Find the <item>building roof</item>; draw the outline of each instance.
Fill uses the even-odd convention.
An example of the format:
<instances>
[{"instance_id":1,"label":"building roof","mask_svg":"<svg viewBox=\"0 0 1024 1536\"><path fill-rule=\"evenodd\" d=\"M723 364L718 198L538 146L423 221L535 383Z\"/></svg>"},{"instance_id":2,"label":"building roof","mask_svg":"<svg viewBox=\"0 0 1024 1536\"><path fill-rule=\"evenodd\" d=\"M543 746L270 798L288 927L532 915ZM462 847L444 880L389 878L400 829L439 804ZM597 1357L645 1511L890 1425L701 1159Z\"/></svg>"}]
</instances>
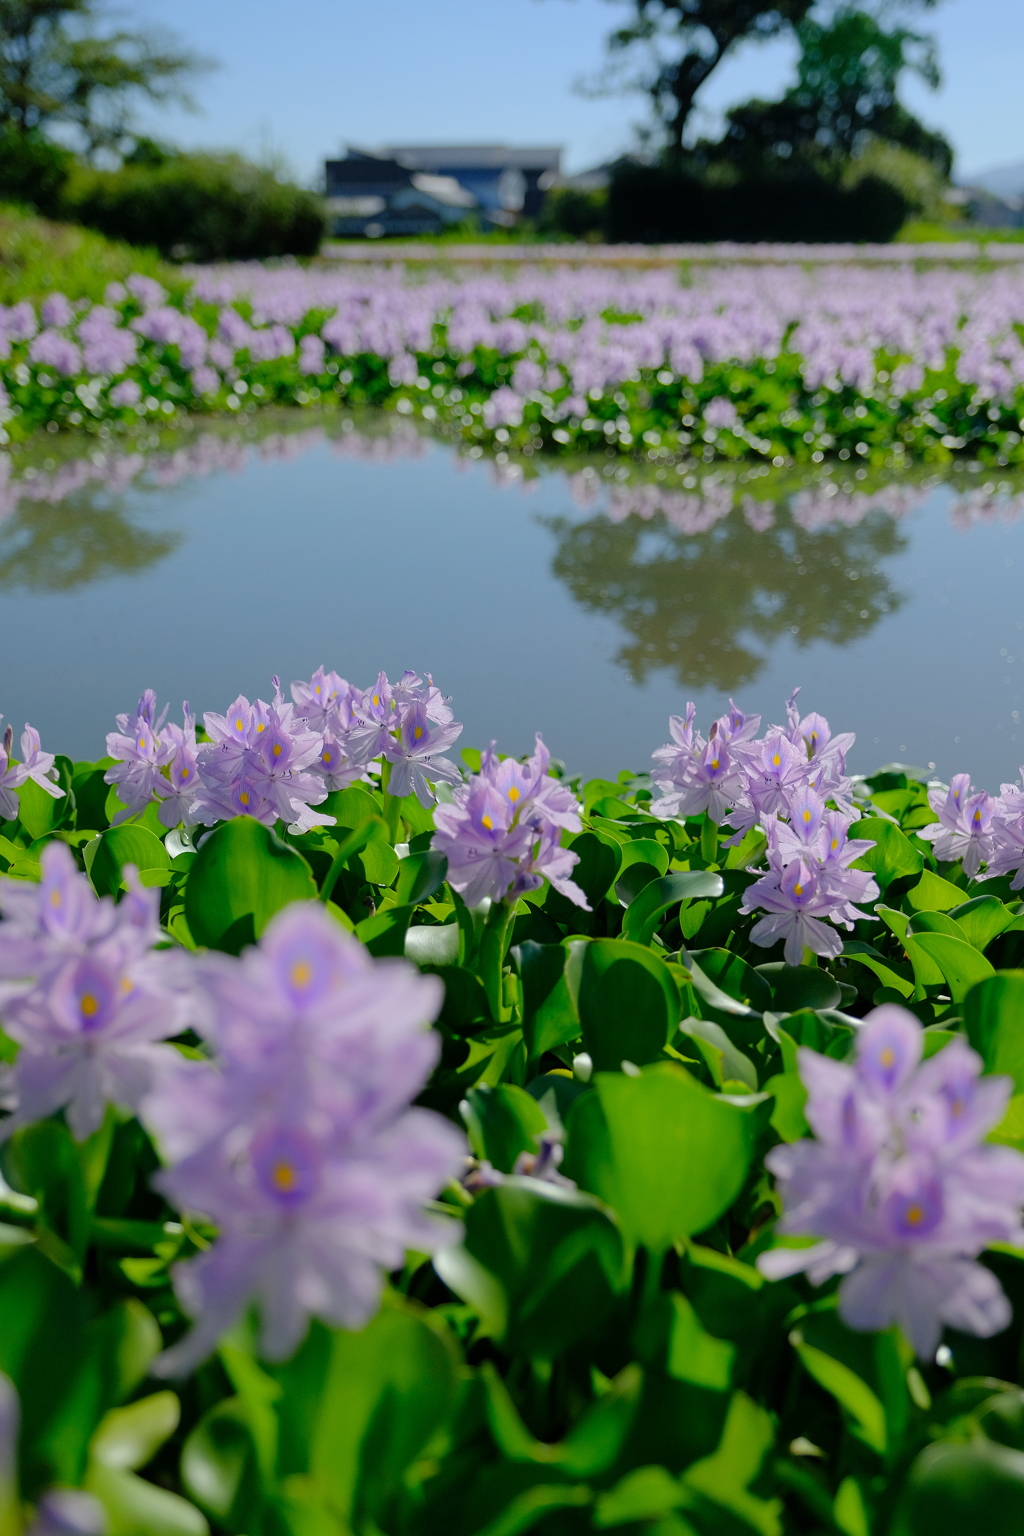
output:
<instances>
[{"instance_id":1,"label":"building roof","mask_svg":"<svg viewBox=\"0 0 1024 1536\"><path fill-rule=\"evenodd\" d=\"M559 170L562 148L558 146L515 147L501 144L450 144L446 145L424 145L388 146L381 149L380 154L412 169L427 171L437 171L450 168L496 170L512 167L531 170Z\"/></svg>"}]
</instances>

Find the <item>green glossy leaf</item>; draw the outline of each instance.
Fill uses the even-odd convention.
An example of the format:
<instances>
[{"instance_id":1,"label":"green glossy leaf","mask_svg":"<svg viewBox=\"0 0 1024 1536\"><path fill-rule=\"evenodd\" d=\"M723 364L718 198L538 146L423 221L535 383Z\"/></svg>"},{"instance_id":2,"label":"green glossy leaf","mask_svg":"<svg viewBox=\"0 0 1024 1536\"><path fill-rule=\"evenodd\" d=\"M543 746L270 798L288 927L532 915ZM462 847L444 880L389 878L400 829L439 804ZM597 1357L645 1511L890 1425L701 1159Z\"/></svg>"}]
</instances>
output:
<instances>
[{"instance_id":1,"label":"green glossy leaf","mask_svg":"<svg viewBox=\"0 0 1024 1536\"><path fill-rule=\"evenodd\" d=\"M797 1330L790 1338L802 1363L810 1375L835 1398L850 1417L853 1432L881 1456L887 1447L887 1426L884 1406L870 1386L850 1367L815 1346L806 1343Z\"/></svg>"},{"instance_id":2,"label":"green glossy leaf","mask_svg":"<svg viewBox=\"0 0 1024 1536\"><path fill-rule=\"evenodd\" d=\"M893 1525L894 1536L966 1536L966 1532L983 1531L985 1536L1019 1536L1024 1527L1024 1453L992 1442L980 1436L966 1442L940 1442L926 1447L917 1457L909 1471Z\"/></svg>"},{"instance_id":3,"label":"green glossy leaf","mask_svg":"<svg viewBox=\"0 0 1024 1536\"><path fill-rule=\"evenodd\" d=\"M623 940L599 939L585 945L578 999L578 1011L585 1050L590 1054L596 1070L616 1070L624 1059L639 1065L659 1059L679 1020L680 1003L677 985L664 962L649 949Z\"/></svg>"},{"instance_id":4,"label":"green glossy leaf","mask_svg":"<svg viewBox=\"0 0 1024 1536\"><path fill-rule=\"evenodd\" d=\"M129 1472L94 1463L90 1468L83 1486L103 1503L107 1516L107 1536L208 1536L209 1527L203 1514L190 1502Z\"/></svg>"},{"instance_id":5,"label":"green glossy leaf","mask_svg":"<svg viewBox=\"0 0 1024 1536\"><path fill-rule=\"evenodd\" d=\"M943 933L964 942L970 942L965 933L953 916L949 913L938 911L923 911L915 913L908 921L907 934L914 935L924 933Z\"/></svg>"},{"instance_id":6,"label":"green glossy leaf","mask_svg":"<svg viewBox=\"0 0 1024 1536\"><path fill-rule=\"evenodd\" d=\"M907 951L917 972L916 957L922 953L938 968L948 985L953 1003L959 1005L970 988L978 982L995 974L991 963L977 950L963 940L944 933L929 932L914 936L908 936Z\"/></svg>"},{"instance_id":7,"label":"green glossy leaf","mask_svg":"<svg viewBox=\"0 0 1024 1536\"><path fill-rule=\"evenodd\" d=\"M772 1126L783 1141L791 1142L811 1134L803 1112L807 1097L807 1091L797 1071L788 1071L770 1078L765 1084L765 1090L775 1097L775 1105L770 1122Z\"/></svg>"},{"instance_id":8,"label":"green glossy leaf","mask_svg":"<svg viewBox=\"0 0 1024 1536\"><path fill-rule=\"evenodd\" d=\"M189 929L197 943L213 948L224 948L230 929L250 918L253 935L258 939L274 914L292 901L315 899L318 892L309 867L299 854L251 817L238 817L217 827L202 845L188 875L185 890L185 914Z\"/></svg>"},{"instance_id":9,"label":"green glossy leaf","mask_svg":"<svg viewBox=\"0 0 1024 1536\"><path fill-rule=\"evenodd\" d=\"M779 1498L763 1499L749 1491L749 1486L758 1476L761 1466L775 1440L775 1429L771 1415L740 1391L733 1396L719 1446L714 1453L697 1461L683 1473L682 1484L729 1511L762 1536L782 1536L782 1502Z\"/></svg>"},{"instance_id":10,"label":"green glossy leaf","mask_svg":"<svg viewBox=\"0 0 1024 1536\"><path fill-rule=\"evenodd\" d=\"M537 1139L547 1126L546 1118L538 1102L521 1088L506 1083L493 1087L485 1085L472 1089L460 1107L472 1150L478 1158L485 1159L502 1173L511 1173L517 1157L524 1152L532 1154L539 1148Z\"/></svg>"},{"instance_id":11,"label":"green glossy leaf","mask_svg":"<svg viewBox=\"0 0 1024 1536\"><path fill-rule=\"evenodd\" d=\"M90 1449L93 1459L105 1467L132 1470L145 1466L164 1442L173 1434L180 1420L180 1405L177 1397L172 1391L162 1391L141 1399L127 1407L113 1409L106 1414L92 1438Z\"/></svg>"},{"instance_id":12,"label":"green glossy leaf","mask_svg":"<svg viewBox=\"0 0 1024 1536\"><path fill-rule=\"evenodd\" d=\"M309 1450L309 1470L335 1512L357 1529L367 1529L389 1502L403 1474L431 1436L443 1426L456 1401L457 1361L453 1344L441 1319L397 1298L387 1304L361 1332L333 1331L329 1360Z\"/></svg>"},{"instance_id":13,"label":"green glossy leaf","mask_svg":"<svg viewBox=\"0 0 1024 1536\"><path fill-rule=\"evenodd\" d=\"M626 1282L621 1236L609 1213L584 1192L514 1176L498 1188L485 1190L465 1213L465 1249L442 1250L433 1263L449 1287L480 1310L493 1334L512 1352L553 1359L587 1336L597 1334Z\"/></svg>"},{"instance_id":14,"label":"green glossy leaf","mask_svg":"<svg viewBox=\"0 0 1024 1536\"><path fill-rule=\"evenodd\" d=\"M188 1496L228 1531L242 1536L261 1519L266 1496L261 1477L257 1452L244 1403L236 1397L218 1402L206 1413L186 1440L181 1457L182 1482Z\"/></svg>"},{"instance_id":15,"label":"green glossy leaf","mask_svg":"<svg viewBox=\"0 0 1024 1536\"><path fill-rule=\"evenodd\" d=\"M667 911L681 902L703 897L715 899L724 893L724 884L720 875L710 871L685 871L667 875L647 885L626 910L623 926L623 938L644 945L649 943L660 920Z\"/></svg>"},{"instance_id":16,"label":"green glossy leaf","mask_svg":"<svg viewBox=\"0 0 1024 1536\"><path fill-rule=\"evenodd\" d=\"M684 1495L678 1481L662 1466L652 1465L634 1469L612 1487L598 1496L594 1512L594 1526L599 1529L624 1526L642 1521L646 1523L668 1515L684 1502ZM689 1529L685 1525L668 1526L666 1536L685 1536Z\"/></svg>"},{"instance_id":17,"label":"green glossy leaf","mask_svg":"<svg viewBox=\"0 0 1024 1536\"><path fill-rule=\"evenodd\" d=\"M656 1254L712 1225L733 1201L744 1183L752 1152L752 1123L749 1111L715 1097L674 1062L649 1067L637 1077L599 1072L591 1091L578 1099L571 1112L565 1170L582 1188L591 1190L616 1211L625 1239Z\"/></svg>"},{"instance_id":18,"label":"green glossy leaf","mask_svg":"<svg viewBox=\"0 0 1024 1536\"><path fill-rule=\"evenodd\" d=\"M460 931L457 922L442 925L434 924L409 927L405 933L404 954L421 965L446 966L454 965L458 960Z\"/></svg>"},{"instance_id":19,"label":"green glossy leaf","mask_svg":"<svg viewBox=\"0 0 1024 1536\"><path fill-rule=\"evenodd\" d=\"M390 887L399 871L400 862L392 846L382 839L371 839L362 849L358 855L366 880L371 884L381 887Z\"/></svg>"},{"instance_id":20,"label":"green glossy leaf","mask_svg":"<svg viewBox=\"0 0 1024 1536\"><path fill-rule=\"evenodd\" d=\"M104 781L105 768L88 764L80 764L74 777L72 786L76 802L75 826L79 830L105 830L109 824L105 809L109 787Z\"/></svg>"},{"instance_id":21,"label":"green glossy leaf","mask_svg":"<svg viewBox=\"0 0 1024 1536\"><path fill-rule=\"evenodd\" d=\"M415 906L425 901L443 886L447 873L447 857L434 849L418 853L412 853L400 861L396 893L398 904Z\"/></svg>"},{"instance_id":22,"label":"green glossy leaf","mask_svg":"<svg viewBox=\"0 0 1024 1536\"><path fill-rule=\"evenodd\" d=\"M579 860L572 872L572 879L584 892L591 907L596 908L615 882L619 870L622 854L619 846L593 832L584 832L573 838L570 844L572 851L578 855Z\"/></svg>"},{"instance_id":23,"label":"green glossy leaf","mask_svg":"<svg viewBox=\"0 0 1024 1536\"><path fill-rule=\"evenodd\" d=\"M171 861L163 844L152 832L141 826L133 824L109 829L86 845L86 865L93 885L99 895L116 895L122 887L124 866L133 864L140 872L152 870L169 870Z\"/></svg>"},{"instance_id":24,"label":"green glossy leaf","mask_svg":"<svg viewBox=\"0 0 1024 1536\"><path fill-rule=\"evenodd\" d=\"M736 1346L726 1340L716 1338L704 1329L690 1301L677 1290L665 1299L672 1310L666 1364L666 1368L671 1376L714 1391L728 1391L736 1356Z\"/></svg>"},{"instance_id":25,"label":"green glossy leaf","mask_svg":"<svg viewBox=\"0 0 1024 1536\"><path fill-rule=\"evenodd\" d=\"M690 952L689 959L697 963L703 976L731 998L760 1013L772 1007L771 987L766 978L741 958L725 948L712 948ZM695 985L700 992L700 986L695 978Z\"/></svg>"},{"instance_id":26,"label":"green glossy leaf","mask_svg":"<svg viewBox=\"0 0 1024 1536\"><path fill-rule=\"evenodd\" d=\"M905 898L906 904L914 911L929 910L950 911L963 903L964 893L962 889L927 869L922 872L920 881L908 892Z\"/></svg>"},{"instance_id":27,"label":"green glossy leaf","mask_svg":"<svg viewBox=\"0 0 1024 1536\"><path fill-rule=\"evenodd\" d=\"M741 1082L751 1092L758 1092L757 1070L751 1060L735 1046L721 1025L712 1020L692 1018L684 1019L680 1025L680 1033L713 1046L721 1054L722 1076L716 1081L719 1087L726 1081Z\"/></svg>"},{"instance_id":28,"label":"green glossy leaf","mask_svg":"<svg viewBox=\"0 0 1024 1536\"><path fill-rule=\"evenodd\" d=\"M963 1017L969 1041L982 1058L986 1072L1006 1074L1013 1079L1018 1093L1024 1093L1024 971L1002 971L982 979L967 991L963 1000Z\"/></svg>"},{"instance_id":29,"label":"green glossy leaf","mask_svg":"<svg viewBox=\"0 0 1024 1536\"><path fill-rule=\"evenodd\" d=\"M20 824L33 840L44 837L63 823L68 813L68 801L64 795L58 798L50 795L30 778L17 791Z\"/></svg>"},{"instance_id":30,"label":"green glossy leaf","mask_svg":"<svg viewBox=\"0 0 1024 1536\"><path fill-rule=\"evenodd\" d=\"M535 1439L524 1423L502 1378L489 1361L484 1364L482 1373L487 1399L487 1418L495 1443L509 1461L545 1466L557 1466L570 1478L594 1477L604 1472L616 1459L635 1416L640 1394L642 1374L637 1364L629 1365L616 1377L608 1391L586 1410L564 1439L552 1443Z\"/></svg>"},{"instance_id":31,"label":"green glossy leaf","mask_svg":"<svg viewBox=\"0 0 1024 1536\"><path fill-rule=\"evenodd\" d=\"M872 971L882 986L898 991L904 998L910 998L914 991L914 982L909 973L909 968L901 965L898 969L895 963L884 957L871 946L857 940L846 940L843 947L843 958L855 962Z\"/></svg>"},{"instance_id":32,"label":"green glossy leaf","mask_svg":"<svg viewBox=\"0 0 1024 1536\"><path fill-rule=\"evenodd\" d=\"M839 1007L842 995L839 984L828 972L809 966L790 966L780 962L770 962L756 968L757 974L772 988L772 1006L775 1013L789 1013L804 1009L819 1010Z\"/></svg>"},{"instance_id":33,"label":"green glossy leaf","mask_svg":"<svg viewBox=\"0 0 1024 1536\"><path fill-rule=\"evenodd\" d=\"M923 858L903 832L892 823L881 818L864 817L855 824L857 840L870 839L876 844L852 867L867 869L874 873L879 884L883 889L895 879L919 873L923 868Z\"/></svg>"},{"instance_id":34,"label":"green glossy leaf","mask_svg":"<svg viewBox=\"0 0 1024 1536\"><path fill-rule=\"evenodd\" d=\"M539 944L528 940L511 951L518 967L522 990L523 1012L523 1032L529 1060L536 1061L546 1052L577 1039L581 1028L577 1003L587 940L575 940L559 945Z\"/></svg>"},{"instance_id":35,"label":"green glossy leaf","mask_svg":"<svg viewBox=\"0 0 1024 1536\"><path fill-rule=\"evenodd\" d=\"M410 906L390 906L356 924L355 934L375 957L404 955L407 932L414 909Z\"/></svg>"},{"instance_id":36,"label":"green glossy leaf","mask_svg":"<svg viewBox=\"0 0 1024 1536\"><path fill-rule=\"evenodd\" d=\"M1014 922L1015 916L1003 902L993 895L981 895L951 910L950 916L956 920L968 942L978 949L983 951L996 937Z\"/></svg>"}]
</instances>

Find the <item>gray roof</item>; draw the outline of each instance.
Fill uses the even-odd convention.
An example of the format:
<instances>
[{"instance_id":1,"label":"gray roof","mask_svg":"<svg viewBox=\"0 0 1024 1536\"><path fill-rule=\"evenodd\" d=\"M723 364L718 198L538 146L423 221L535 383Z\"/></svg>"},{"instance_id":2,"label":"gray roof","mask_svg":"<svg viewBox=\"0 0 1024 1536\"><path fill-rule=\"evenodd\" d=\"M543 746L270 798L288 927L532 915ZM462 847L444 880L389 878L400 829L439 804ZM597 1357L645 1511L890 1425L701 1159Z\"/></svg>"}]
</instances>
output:
<instances>
[{"instance_id":1,"label":"gray roof","mask_svg":"<svg viewBox=\"0 0 1024 1536\"><path fill-rule=\"evenodd\" d=\"M501 144L450 144L446 145L426 145L386 146L379 151L380 155L397 160L409 168L427 171L450 167L466 169L500 169L510 167L534 170L552 170L558 172L562 146L515 147Z\"/></svg>"}]
</instances>

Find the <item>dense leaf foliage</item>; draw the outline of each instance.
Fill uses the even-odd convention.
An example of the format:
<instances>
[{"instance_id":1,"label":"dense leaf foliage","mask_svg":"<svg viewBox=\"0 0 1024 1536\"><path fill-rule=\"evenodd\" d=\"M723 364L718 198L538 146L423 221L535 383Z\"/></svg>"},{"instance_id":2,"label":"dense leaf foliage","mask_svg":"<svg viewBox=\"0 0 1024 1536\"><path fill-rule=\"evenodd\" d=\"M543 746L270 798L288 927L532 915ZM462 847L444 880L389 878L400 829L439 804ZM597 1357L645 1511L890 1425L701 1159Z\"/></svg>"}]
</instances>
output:
<instances>
[{"instance_id":1,"label":"dense leaf foliage","mask_svg":"<svg viewBox=\"0 0 1024 1536\"><path fill-rule=\"evenodd\" d=\"M801 1260L801 1237L782 1237L772 1169L807 1147L816 1073L847 1068L878 1006L895 1002L928 1071L970 1045L1012 1097L984 1155L1024 1147L1024 919L1009 873L981 880L1007 853L1020 808L892 771L851 782L842 776L843 737L814 778L858 814L842 889L861 903L821 956L755 939L779 832L771 811L732 847L706 811L664 811L672 792L692 803L710 751L762 751L735 710L707 744L687 716L649 776L625 774L582 784L547 773L544 753L522 764L465 750L455 782L393 796L411 722L448 740L456 729L437 694L385 683L351 694L346 735L327 715L315 729L345 750L353 781L314 795L319 824L208 815L214 830L169 826L184 766L198 764L209 794L230 774L255 795L260 746L218 759L217 733L234 726L287 752L315 717L322 672L271 707L237 700L225 716L206 716L212 736L163 725L145 700L111 738L119 754L90 762L51 759L27 732L19 762L5 737L0 963L10 973L39 891L73 896L87 871L97 907L137 951L139 925L160 914L142 988L178 964L199 968L234 1019L244 985L271 998L283 938L316 914L372 978L403 976L435 998L436 1063L412 1112L465 1132L466 1172L440 1189L434 1212L460 1220L462 1237L431 1256L407 1249L367 1326L348 1330L314 1320L295 1350L261 1352L259 1308L221 1337L216 1353L175 1382L160 1380L162 1345L178 1347L187 1325L179 1267L216 1253L234 1219L176 1201L181 1148L168 1154L166 1110L102 1106L94 1129L73 1120L79 1110L57 1111L9 1133L0 1150L0 1363L21 1397L20 1497L41 1508L67 1486L99 1499L112 1531L479 1536L518 1532L657 1531L663 1536L839 1532L923 1536L962 1529L981 1509L995 1536L1011 1536L1024 1512L1024 1249L995 1241L981 1258L1013 1321L982 1337L952 1328L919 1357L899 1327L860 1331L837 1308L837 1281L765 1277ZM493 896L470 908L466 840L497 836L493 790L511 805ZM199 1016L164 1027L200 1090L206 1061L231 1049ZM37 1051L24 998L7 982L0 1015L14 1083ZM793 785L828 735L815 715L788 732L810 742L787 760ZM272 1164L289 1199L302 1147ZM389 700L405 698L402 734L389 733ZM282 984L309 980L292 962Z\"/></svg>"}]
</instances>

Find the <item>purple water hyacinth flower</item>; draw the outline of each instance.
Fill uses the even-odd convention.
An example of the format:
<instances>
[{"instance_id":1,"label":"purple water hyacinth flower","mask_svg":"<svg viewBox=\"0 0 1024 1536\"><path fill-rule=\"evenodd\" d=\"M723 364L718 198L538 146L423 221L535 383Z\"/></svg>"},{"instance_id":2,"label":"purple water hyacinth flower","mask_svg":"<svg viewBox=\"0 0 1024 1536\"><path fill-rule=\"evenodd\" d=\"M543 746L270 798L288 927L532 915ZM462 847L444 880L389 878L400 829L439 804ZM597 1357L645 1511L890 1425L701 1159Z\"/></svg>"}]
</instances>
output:
<instances>
[{"instance_id":1,"label":"purple water hyacinth flower","mask_svg":"<svg viewBox=\"0 0 1024 1536\"><path fill-rule=\"evenodd\" d=\"M13 729L9 724L5 729L0 744L0 813L6 820L17 820L20 812L19 802L14 792L30 779L53 798L62 798L66 792L56 782L55 754L42 752L39 732L26 723L20 742L22 758L20 763L12 763Z\"/></svg>"},{"instance_id":2,"label":"purple water hyacinth flower","mask_svg":"<svg viewBox=\"0 0 1024 1536\"><path fill-rule=\"evenodd\" d=\"M436 725L430 722L425 702L418 702L402 710L402 720L397 735L391 737L384 749L384 757L392 765L387 792L400 799L414 792L421 805L428 808L434 804L435 796L432 786L435 782L461 783L461 774L455 764L441 754L458 738L463 728L461 724Z\"/></svg>"},{"instance_id":3,"label":"purple water hyacinth flower","mask_svg":"<svg viewBox=\"0 0 1024 1536\"><path fill-rule=\"evenodd\" d=\"M549 758L538 736L538 752L516 773L498 760L492 746L482 760L480 772L455 789L452 804L438 803L433 814L437 830L431 845L448 857L448 880L470 907L486 898L514 900L527 891L539 888L546 877L559 892L586 910L590 910L584 892L569 878L579 856L560 845L561 829L579 827L579 804L564 786L557 784L550 796L544 781Z\"/></svg>"},{"instance_id":4,"label":"purple water hyacinth flower","mask_svg":"<svg viewBox=\"0 0 1024 1536\"><path fill-rule=\"evenodd\" d=\"M173 1065L178 1053L159 1043L183 1029L190 1010L188 984L179 955L150 948L159 935L158 917L159 893L142 888L134 871L126 870L131 895L119 906L96 897L63 843L50 843L42 852L42 883L26 892L21 881L0 880L0 973L9 979L0 986L5 1030L21 1046L16 1063L0 1069L0 1103L12 1113L0 1125L0 1141L21 1127L63 1108L73 1134L81 1141L100 1127L108 1102L136 1109L162 1067Z\"/></svg>"},{"instance_id":5,"label":"purple water hyacinth flower","mask_svg":"<svg viewBox=\"0 0 1024 1536\"><path fill-rule=\"evenodd\" d=\"M296 714L295 706L283 700L275 681L275 700L270 706L260 699L252 704L241 694L224 716L206 712L203 719L210 740L197 749L198 792L189 812L193 820L208 825L246 813L269 827L282 818L294 833L306 832L319 825L334 825L334 818L312 810L327 797L323 777L309 769L319 761L323 748L323 735L307 728L306 720Z\"/></svg>"},{"instance_id":6,"label":"purple water hyacinth flower","mask_svg":"<svg viewBox=\"0 0 1024 1536\"><path fill-rule=\"evenodd\" d=\"M118 794L126 807L113 818L115 825L145 809L159 785L165 783L161 769L171 760L173 749L171 743L162 739L160 735L167 709L156 719L156 694L151 688L142 693L134 715L120 714L116 717L118 730L107 735L107 755L118 760L115 766L105 771L104 782L117 786Z\"/></svg>"},{"instance_id":7,"label":"purple water hyacinth flower","mask_svg":"<svg viewBox=\"0 0 1024 1536\"><path fill-rule=\"evenodd\" d=\"M71 323L74 318L74 310L68 299L63 293L55 292L48 295L43 301L40 307L40 315L44 326L60 328L65 327Z\"/></svg>"},{"instance_id":8,"label":"purple water hyacinth flower","mask_svg":"<svg viewBox=\"0 0 1024 1536\"><path fill-rule=\"evenodd\" d=\"M922 1359L932 1359L944 1324L985 1337L1003 1330L1011 1320L1010 1306L993 1274L974 1260L993 1241L1019 1246L1024 1240L1020 1211L1024 1200L1024 1156L1009 1147L985 1144L984 1137L1002 1119L1013 1085L1008 1078L980 1078L981 1059L959 1038L922 1064L922 1025L904 1009L887 1005L870 1013L858 1033L856 1061L848 1066L801 1047L798 1068L809 1093L804 1113L816 1137L773 1148L765 1161L780 1183L785 1209L779 1231L821 1238L813 1247L768 1250L757 1260L760 1270L773 1280L805 1270L815 1285L840 1273L839 1311L850 1327L871 1331L899 1325Z\"/></svg>"},{"instance_id":9,"label":"purple water hyacinth flower","mask_svg":"<svg viewBox=\"0 0 1024 1536\"><path fill-rule=\"evenodd\" d=\"M328 791L340 790L366 777L365 766L352 757L348 748L348 740L352 731L359 728L359 722L353 711L353 705L361 696L360 691L335 672L328 672L320 665L308 683L301 680L293 681L290 690L297 711L323 739L319 758L310 768L321 775Z\"/></svg>"},{"instance_id":10,"label":"purple water hyacinth flower","mask_svg":"<svg viewBox=\"0 0 1024 1536\"><path fill-rule=\"evenodd\" d=\"M199 785L198 772L198 756L195 719L191 712L188 701L183 701L183 727L172 724L166 726L163 735L164 743L173 748L173 754L167 764L167 779L165 784L157 784L156 790L161 799L158 815L162 824L170 829L180 825L191 826L194 820L193 811Z\"/></svg>"},{"instance_id":11,"label":"purple water hyacinth flower","mask_svg":"<svg viewBox=\"0 0 1024 1536\"><path fill-rule=\"evenodd\" d=\"M203 1027L215 1051L215 1062L182 1061L147 1100L142 1112L170 1165L158 1181L181 1209L200 1212L221 1229L211 1249L175 1273L177 1291L197 1322L192 1333L160 1359L164 1374L181 1374L205 1356L251 1302L260 1307L263 1354L280 1359L295 1350L312 1315L339 1326L361 1327L377 1307L386 1271L401 1263L408 1247L430 1252L457 1235L457 1225L426 1215L424 1206L463 1166L466 1144L454 1127L429 1111L409 1107L438 1059L439 1039L427 1027L441 1005L442 987L403 960L375 960L316 903L290 906L270 923L259 945L237 960L211 954L200 966L210 1005Z\"/></svg>"},{"instance_id":12,"label":"purple water hyacinth flower","mask_svg":"<svg viewBox=\"0 0 1024 1536\"><path fill-rule=\"evenodd\" d=\"M134 379L124 379L114 385L110 392L109 398L112 405L119 408L125 407L132 408L137 407L142 398L142 389Z\"/></svg>"},{"instance_id":13,"label":"purple water hyacinth flower","mask_svg":"<svg viewBox=\"0 0 1024 1536\"><path fill-rule=\"evenodd\" d=\"M994 800L984 792L972 792L969 774L960 774L953 777L948 791L932 788L928 793L929 803L939 818L937 822L918 829L917 836L932 843L936 859L952 861L960 859L967 878L974 878L995 852L995 835L993 831Z\"/></svg>"},{"instance_id":14,"label":"purple water hyacinth flower","mask_svg":"<svg viewBox=\"0 0 1024 1536\"><path fill-rule=\"evenodd\" d=\"M785 938L785 961L798 966L805 948L833 959L842 952L842 939L823 919L851 928L862 915L857 906L877 898L880 891L870 872L850 869L851 864L874 846L873 841L848 839L849 819L839 812L827 811L823 800L813 789L805 789L794 800L795 816L787 825L774 816L766 817L768 871L746 889L740 909L743 914L763 910L770 914L756 922L750 934L752 942L767 947Z\"/></svg>"},{"instance_id":15,"label":"purple water hyacinth flower","mask_svg":"<svg viewBox=\"0 0 1024 1536\"><path fill-rule=\"evenodd\" d=\"M707 741L694 729L695 707L692 702L687 705L685 718L675 716L670 719L670 730L673 740L651 754L657 766L651 779L663 791L663 797L651 804L652 813L663 819L680 818L706 812L712 821L720 824L745 794L743 755L738 750L755 735L760 723L760 716L747 717L730 701L730 711L712 724Z\"/></svg>"},{"instance_id":16,"label":"purple water hyacinth flower","mask_svg":"<svg viewBox=\"0 0 1024 1536\"><path fill-rule=\"evenodd\" d=\"M980 881L1002 875L1012 874L1011 890L1020 890L1024 884L1024 791L1019 784L1004 783L1001 787L999 798L993 803L991 828L992 846L984 874L977 876Z\"/></svg>"}]
</instances>

